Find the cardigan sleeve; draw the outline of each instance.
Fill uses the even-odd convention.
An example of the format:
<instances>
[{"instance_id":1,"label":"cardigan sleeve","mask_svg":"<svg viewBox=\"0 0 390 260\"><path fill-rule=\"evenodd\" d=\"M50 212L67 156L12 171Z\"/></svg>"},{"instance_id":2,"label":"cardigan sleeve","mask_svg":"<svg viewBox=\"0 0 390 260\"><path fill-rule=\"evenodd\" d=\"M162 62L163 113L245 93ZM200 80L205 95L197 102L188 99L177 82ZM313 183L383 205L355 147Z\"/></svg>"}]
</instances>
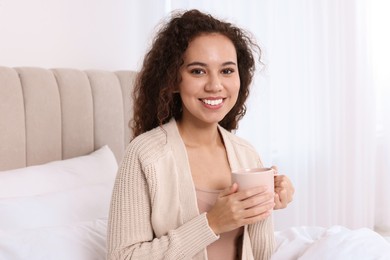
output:
<instances>
[{"instance_id":1,"label":"cardigan sleeve","mask_svg":"<svg viewBox=\"0 0 390 260\"><path fill-rule=\"evenodd\" d=\"M108 227L108 260L131 259L187 259L191 258L206 248L206 246L218 239L209 226L205 214L199 215L175 228L169 231L164 235L156 238L151 221L152 209L152 203L156 186L155 179L146 177L142 165L142 158L135 152L130 149L126 153L118 173L113 191L110 212Z\"/></svg>"},{"instance_id":2,"label":"cardigan sleeve","mask_svg":"<svg viewBox=\"0 0 390 260\"><path fill-rule=\"evenodd\" d=\"M270 259L274 252L275 246L275 242L273 222L272 215L266 219L254 224L248 225L248 231L251 243L252 250L254 259L258 259L265 260Z\"/></svg>"}]
</instances>

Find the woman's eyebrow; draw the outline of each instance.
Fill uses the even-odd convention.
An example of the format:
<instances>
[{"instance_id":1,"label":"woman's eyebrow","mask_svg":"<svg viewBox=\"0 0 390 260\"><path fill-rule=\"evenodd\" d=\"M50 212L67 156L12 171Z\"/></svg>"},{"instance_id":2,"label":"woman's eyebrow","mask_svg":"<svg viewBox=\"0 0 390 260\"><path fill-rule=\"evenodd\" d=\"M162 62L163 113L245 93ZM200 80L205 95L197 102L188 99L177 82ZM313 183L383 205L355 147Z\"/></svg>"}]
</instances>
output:
<instances>
[{"instance_id":1,"label":"woman's eyebrow","mask_svg":"<svg viewBox=\"0 0 390 260\"><path fill-rule=\"evenodd\" d=\"M236 66L236 63L232 61L227 61L229 62L226 62L222 64L223 66L232 65Z\"/></svg>"},{"instance_id":2,"label":"woman's eyebrow","mask_svg":"<svg viewBox=\"0 0 390 260\"><path fill-rule=\"evenodd\" d=\"M195 61L197 62L192 62L186 65L188 66L186 67L197 66L207 67L207 64L202 62L199 62ZM223 66L232 65L236 66L236 63L232 61L229 61L225 62L221 65Z\"/></svg>"},{"instance_id":3,"label":"woman's eyebrow","mask_svg":"<svg viewBox=\"0 0 390 260\"><path fill-rule=\"evenodd\" d=\"M186 65L188 66L186 67L197 66L207 67L207 64L206 63L198 62L192 62Z\"/></svg>"}]
</instances>

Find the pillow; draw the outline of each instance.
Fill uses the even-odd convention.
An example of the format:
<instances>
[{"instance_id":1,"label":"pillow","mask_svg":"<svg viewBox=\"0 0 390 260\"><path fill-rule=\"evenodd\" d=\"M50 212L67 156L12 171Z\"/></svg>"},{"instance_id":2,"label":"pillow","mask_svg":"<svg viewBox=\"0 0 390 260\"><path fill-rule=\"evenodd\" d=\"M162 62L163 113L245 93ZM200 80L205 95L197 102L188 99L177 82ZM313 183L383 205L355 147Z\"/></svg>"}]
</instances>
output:
<instances>
[{"instance_id":1,"label":"pillow","mask_svg":"<svg viewBox=\"0 0 390 260\"><path fill-rule=\"evenodd\" d=\"M23 197L0 199L0 230L4 231L15 230L33 229L37 228L70 225L85 221L95 220L101 218L108 218L110 201L113 184L113 180L104 184L99 184L87 185L83 187L39 195Z\"/></svg>"},{"instance_id":2,"label":"pillow","mask_svg":"<svg viewBox=\"0 0 390 260\"><path fill-rule=\"evenodd\" d=\"M57 161L41 165L0 172L0 259L20 259L39 260L43 259L76 260L95 260L106 259L106 233L111 195L118 166L115 157L107 145L88 155L61 161Z\"/></svg>"},{"instance_id":3,"label":"pillow","mask_svg":"<svg viewBox=\"0 0 390 260\"><path fill-rule=\"evenodd\" d=\"M30 229L72 224L84 221L91 221L101 218L107 218L111 196L117 169L116 159L109 147L105 146L89 155L66 160L53 162L47 164L9 171L0 173L0 230L4 231Z\"/></svg>"},{"instance_id":4,"label":"pillow","mask_svg":"<svg viewBox=\"0 0 390 260\"><path fill-rule=\"evenodd\" d=\"M0 172L0 230L28 229L63 225L96 219L108 216L111 194L118 165L112 152L106 145L98 150L88 155L60 161L56 161L45 164L7 171Z\"/></svg>"},{"instance_id":5,"label":"pillow","mask_svg":"<svg viewBox=\"0 0 390 260\"><path fill-rule=\"evenodd\" d=\"M20 260L24 259L35 260L49 259L64 260L106 260L106 239L107 219L97 219L92 221L81 222L76 224L16 231L10 231L6 232L0 230L0 259L7 259Z\"/></svg>"},{"instance_id":6,"label":"pillow","mask_svg":"<svg viewBox=\"0 0 390 260\"><path fill-rule=\"evenodd\" d=\"M65 160L51 162L46 164L6 171L0 171L0 198L6 198L30 196L71 189L88 185L111 182L115 176L117 169L117 163L114 155L108 146L104 146L88 155Z\"/></svg>"}]
</instances>

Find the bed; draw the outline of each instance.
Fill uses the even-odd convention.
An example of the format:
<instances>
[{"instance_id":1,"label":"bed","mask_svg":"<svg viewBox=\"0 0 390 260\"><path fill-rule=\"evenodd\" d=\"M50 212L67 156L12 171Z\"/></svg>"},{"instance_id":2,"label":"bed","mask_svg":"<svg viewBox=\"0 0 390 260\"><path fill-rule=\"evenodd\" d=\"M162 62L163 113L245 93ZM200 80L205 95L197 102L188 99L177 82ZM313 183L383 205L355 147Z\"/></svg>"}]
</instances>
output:
<instances>
[{"instance_id":1,"label":"bed","mask_svg":"<svg viewBox=\"0 0 390 260\"><path fill-rule=\"evenodd\" d=\"M25 259L88 260L106 259L106 232L111 192L117 169L131 134L128 125L131 115L132 105L130 95L135 75L134 71L112 71L68 69L64 68L50 69L34 67L0 67L0 259L13 260ZM383 237L369 229L350 230L342 226L327 227L305 227L301 226L275 232L277 245L273 260L304 259L390 259L390 245Z\"/></svg>"},{"instance_id":2,"label":"bed","mask_svg":"<svg viewBox=\"0 0 390 260\"><path fill-rule=\"evenodd\" d=\"M20 67L16 68L0 67L0 259L12 260L17 259L65 259L70 260L105 259L105 237L110 197L117 168L130 137L128 125L132 107L130 95L135 73L131 71L115 71L64 69L47 69L35 67Z\"/></svg>"}]
</instances>

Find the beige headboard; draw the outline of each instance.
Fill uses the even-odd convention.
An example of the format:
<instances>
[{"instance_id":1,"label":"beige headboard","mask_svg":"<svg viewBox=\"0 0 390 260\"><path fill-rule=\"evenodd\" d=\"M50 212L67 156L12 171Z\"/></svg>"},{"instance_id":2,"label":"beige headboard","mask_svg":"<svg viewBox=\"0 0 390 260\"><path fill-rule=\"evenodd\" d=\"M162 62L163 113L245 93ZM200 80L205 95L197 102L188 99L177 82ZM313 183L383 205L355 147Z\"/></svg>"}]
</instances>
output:
<instances>
[{"instance_id":1,"label":"beige headboard","mask_svg":"<svg viewBox=\"0 0 390 260\"><path fill-rule=\"evenodd\" d=\"M20 67L16 68L0 67L0 171L40 164L51 161L65 159L87 154L106 144L110 147L119 162L130 137L128 125L132 112L131 98L130 94L135 74L131 71L113 71L90 70L83 71L74 69L46 69L34 67Z\"/></svg>"}]
</instances>

